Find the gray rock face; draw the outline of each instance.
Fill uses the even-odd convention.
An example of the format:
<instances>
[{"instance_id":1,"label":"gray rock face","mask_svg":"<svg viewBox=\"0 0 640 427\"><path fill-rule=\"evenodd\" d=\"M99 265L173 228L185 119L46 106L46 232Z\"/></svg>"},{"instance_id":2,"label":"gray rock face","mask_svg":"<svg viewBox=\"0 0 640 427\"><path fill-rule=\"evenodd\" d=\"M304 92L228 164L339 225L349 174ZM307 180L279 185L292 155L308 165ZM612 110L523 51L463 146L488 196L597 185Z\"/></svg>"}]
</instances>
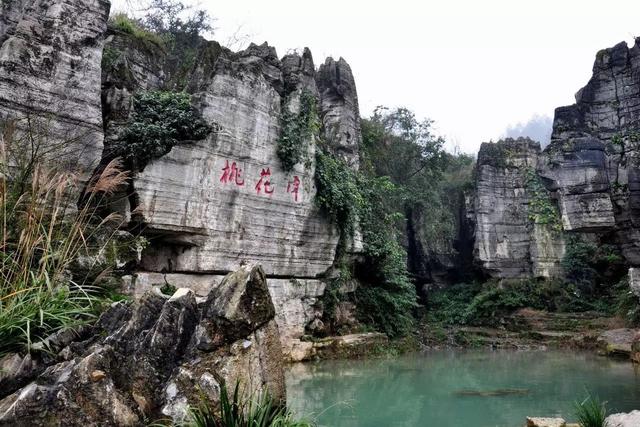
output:
<instances>
[{"instance_id":1,"label":"gray rock face","mask_svg":"<svg viewBox=\"0 0 640 427\"><path fill-rule=\"evenodd\" d=\"M332 58L328 58L320 67L317 78L317 83L321 98L321 112L325 137L334 151L353 168L357 170L359 163L358 149L361 139L358 102L355 83L350 67L345 60L341 58L337 61Z\"/></svg>"},{"instance_id":2,"label":"gray rock face","mask_svg":"<svg viewBox=\"0 0 640 427\"><path fill-rule=\"evenodd\" d=\"M139 270L128 282L133 294L164 283L163 272L175 286L186 286L201 294L219 286L220 277L245 261L260 263L270 278L270 289L286 355L290 355L309 323L322 317L317 302L326 287L318 279L333 265L339 233L315 205L315 138L305 142L304 159L289 172L285 172L277 155L277 148L283 111L299 112L301 93L305 91L316 96L322 136L331 148L354 168L358 168L359 114L354 80L347 62L330 59L316 72L311 53L307 48L300 54L290 54L279 60L274 48L265 44L234 53L214 42L203 42L184 84L201 116L216 130L205 140L176 145L168 154L153 160L134 176L131 186L135 197L120 198L118 209L127 216L135 209L135 220L142 222L152 245L143 252ZM110 55L111 63L103 72L103 95L106 136L105 157L112 141L117 139L130 113L132 96L137 91L163 89L168 76L162 53L148 46L137 46L130 36L111 31L104 51Z\"/></svg>"},{"instance_id":3,"label":"gray rock face","mask_svg":"<svg viewBox=\"0 0 640 427\"><path fill-rule=\"evenodd\" d=\"M274 398L284 400L284 382L279 334L264 274L260 267L245 266L224 278L220 287L211 291L205 303L198 305L194 292L184 288L178 289L171 298L147 293L136 303L117 303L105 312L86 339L71 342L55 356L57 363L50 364L34 381L15 391L5 388L0 391L0 425L51 425L65 419L64 425L142 425L145 418L156 419L164 415L179 420L184 418L188 404L198 403L198 388L213 402L219 401L220 386L225 383L232 388L237 381L249 395L266 388ZM7 359L6 364L20 364L15 360Z\"/></svg>"},{"instance_id":4,"label":"gray rock face","mask_svg":"<svg viewBox=\"0 0 640 427\"><path fill-rule=\"evenodd\" d=\"M99 161L102 149L102 120L100 100L101 77L100 68L104 33L110 6L108 0L13 0L0 4L0 120L16 120L16 126L19 131L29 130L34 133L42 151L54 150L58 166L62 157L65 166L86 176Z\"/></svg>"},{"instance_id":5,"label":"gray rock face","mask_svg":"<svg viewBox=\"0 0 640 427\"><path fill-rule=\"evenodd\" d=\"M135 206L123 207L125 214L135 208L154 242L143 256L142 269L150 272L201 273L218 274L232 270L243 260L261 263L267 274L295 278L312 278L323 274L333 263L338 232L319 211L314 202L315 190L314 173L315 141L307 141L306 160L289 172L282 169L277 153L281 114L284 108L294 112L298 110L300 92L306 91L318 96L320 117L325 125L325 137L336 151L347 154L351 165L357 168L357 144L360 138L357 98L353 78L346 62L329 60L317 75L310 52L288 55L280 62L273 47L252 45L243 52L233 53L212 42L203 45L186 85L204 119L217 130L205 140L176 146L166 155L151 162L133 180ZM105 50L119 52L115 70L103 75L105 86L105 111L128 112L132 92L163 87L163 73L157 59L121 40L123 35L114 34ZM123 117L108 115L106 119L107 141L117 137ZM121 83L116 76L129 76Z\"/></svg>"},{"instance_id":6,"label":"gray rock face","mask_svg":"<svg viewBox=\"0 0 640 427\"><path fill-rule=\"evenodd\" d=\"M633 265L640 263L640 236L637 226L639 222L638 150L640 123L640 47L637 42L631 49L623 42L614 47L599 52L593 67L593 75L587 85L576 94L576 104L556 110L551 144L544 151L540 171L549 189L555 193L560 205L564 229L568 231L596 233L599 238L619 246L628 262Z\"/></svg>"},{"instance_id":7,"label":"gray rock face","mask_svg":"<svg viewBox=\"0 0 640 427\"><path fill-rule=\"evenodd\" d=\"M534 275L555 275L559 273L558 260L562 257L563 245L560 239L540 231L537 223L532 233L522 208L529 203L522 185L523 167L533 168L560 212L562 228L565 232L584 235L590 242L617 246L630 266L640 266L640 184L640 79L640 46L638 42L631 48L622 43L598 53L593 69L593 75L587 85L576 94L576 104L556 109L551 144L541 153L534 149L528 156L530 163L517 158L507 161L505 165L491 164L492 155L487 146L482 147L478 161L478 184L475 210L476 232L475 257L490 275L500 277L526 276L530 269ZM528 235L533 236L534 245Z\"/></svg>"},{"instance_id":8,"label":"gray rock face","mask_svg":"<svg viewBox=\"0 0 640 427\"><path fill-rule=\"evenodd\" d=\"M478 156L476 184L473 212L475 227L474 258L489 276L503 278L516 278L536 276L549 277L559 274L559 263L564 250L562 239L548 224L541 223L531 218L530 205L533 201L527 182L529 172L535 174L540 152L539 144L528 139L510 139L493 143L483 143Z\"/></svg>"}]
</instances>

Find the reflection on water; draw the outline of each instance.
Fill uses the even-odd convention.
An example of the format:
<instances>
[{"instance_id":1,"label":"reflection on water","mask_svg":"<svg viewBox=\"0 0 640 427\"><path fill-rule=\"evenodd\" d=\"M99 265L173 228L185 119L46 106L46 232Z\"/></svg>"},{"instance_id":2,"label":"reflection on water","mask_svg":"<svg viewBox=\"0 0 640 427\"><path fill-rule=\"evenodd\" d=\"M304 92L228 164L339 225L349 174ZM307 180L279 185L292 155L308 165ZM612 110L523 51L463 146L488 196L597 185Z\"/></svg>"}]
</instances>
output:
<instances>
[{"instance_id":1,"label":"reflection on water","mask_svg":"<svg viewBox=\"0 0 640 427\"><path fill-rule=\"evenodd\" d=\"M563 416L569 420L573 418L573 402L586 394L586 390L608 402L608 408L613 412L627 411L640 408L640 381L633 365L626 361L618 361L580 352L576 353L555 351L538 352L486 351L441 351L386 360L348 361L329 361L289 366L287 374L288 405L298 414L318 421L321 426L342 427L413 426L450 427L514 427L523 425L526 416Z\"/></svg>"}]
</instances>

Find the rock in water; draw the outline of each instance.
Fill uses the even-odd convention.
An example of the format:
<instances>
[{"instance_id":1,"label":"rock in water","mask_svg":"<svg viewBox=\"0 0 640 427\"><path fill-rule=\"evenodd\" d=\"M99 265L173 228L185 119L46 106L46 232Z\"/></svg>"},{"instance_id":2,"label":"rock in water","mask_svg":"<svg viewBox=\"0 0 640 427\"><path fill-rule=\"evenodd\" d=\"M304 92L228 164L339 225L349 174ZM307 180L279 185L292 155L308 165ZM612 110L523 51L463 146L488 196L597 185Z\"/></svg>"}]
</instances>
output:
<instances>
[{"instance_id":1,"label":"rock in water","mask_svg":"<svg viewBox=\"0 0 640 427\"><path fill-rule=\"evenodd\" d=\"M233 388L238 381L249 396L266 389L276 401L284 401L285 395L282 356L274 308L268 290L264 272L261 267L245 266L227 276L221 285L210 293L206 302L198 306L194 293L186 288L179 289L169 298L149 293L135 303L116 303L100 317L88 339L70 343L59 355L34 381L8 395L0 390L0 425L19 425L30 426L59 424L59 420L65 420L64 425L141 425L145 419L156 419L169 416L176 420L184 419L189 404L197 404L200 391L214 403L218 401L223 383Z\"/></svg>"}]
</instances>

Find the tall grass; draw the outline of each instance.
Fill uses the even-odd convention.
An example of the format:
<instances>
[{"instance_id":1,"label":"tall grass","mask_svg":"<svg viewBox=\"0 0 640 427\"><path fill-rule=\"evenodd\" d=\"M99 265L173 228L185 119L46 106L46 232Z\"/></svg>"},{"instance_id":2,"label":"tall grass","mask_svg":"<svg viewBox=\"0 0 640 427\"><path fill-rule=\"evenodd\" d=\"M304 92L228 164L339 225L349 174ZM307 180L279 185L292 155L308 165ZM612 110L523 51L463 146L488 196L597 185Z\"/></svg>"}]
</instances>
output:
<instances>
[{"instance_id":1,"label":"tall grass","mask_svg":"<svg viewBox=\"0 0 640 427\"><path fill-rule=\"evenodd\" d=\"M99 297L95 283L87 283L86 278L72 277L72 264L81 256L91 259L109 243L121 219L114 215L99 219L97 213L101 198L112 193L126 181L128 175L121 171L119 162L115 160L106 167L101 175L87 183L82 206L76 206L81 184L77 176L69 172L56 170L43 158L36 156L28 161L29 171L19 170L25 165L12 162L14 151L25 148L3 133L0 137L0 251L0 357L11 351L29 350L32 343L62 329L86 322L95 316ZM97 241L102 242L100 247L94 246ZM100 232L103 237L95 239Z\"/></svg>"},{"instance_id":2,"label":"tall grass","mask_svg":"<svg viewBox=\"0 0 640 427\"><path fill-rule=\"evenodd\" d=\"M601 402L597 397L592 397L589 393L587 396L582 402L575 402L575 412L581 427L606 427L605 421L607 414L605 402Z\"/></svg>"},{"instance_id":3,"label":"tall grass","mask_svg":"<svg viewBox=\"0 0 640 427\"><path fill-rule=\"evenodd\" d=\"M220 407L217 413L206 399L201 399L201 403L196 407L190 409L189 419L182 427L313 427L311 423L295 419L291 412L283 405L275 401L267 392L263 392L257 399L244 398L239 391L239 387L237 383L231 398L225 385L221 386Z\"/></svg>"}]
</instances>

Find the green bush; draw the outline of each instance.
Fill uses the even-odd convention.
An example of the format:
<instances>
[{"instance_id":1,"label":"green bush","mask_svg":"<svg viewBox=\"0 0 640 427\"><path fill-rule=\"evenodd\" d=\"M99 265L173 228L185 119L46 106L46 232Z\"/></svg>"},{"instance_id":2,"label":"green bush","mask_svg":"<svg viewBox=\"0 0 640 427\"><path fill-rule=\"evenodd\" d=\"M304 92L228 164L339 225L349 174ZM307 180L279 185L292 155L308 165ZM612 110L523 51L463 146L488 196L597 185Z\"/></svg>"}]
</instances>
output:
<instances>
[{"instance_id":1,"label":"green bush","mask_svg":"<svg viewBox=\"0 0 640 427\"><path fill-rule=\"evenodd\" d=\"M124 130L122 137L112 146L111 157L121 157L135 170L141 170L151 159L159 157L169 152L174 145L184 141L204 139L211 131L210 127L195 110L191 105L191 98L189 94L178 92L151 91L138 93L134 96L133 105L133 112Z\"/></svg>"},{"instance_id":2,"label":"green bush","mask_svg":"<svg viewBox=\"0 0 640 427\"><path fill-rule=\"evenodd\" d=\"M577 235L569 235L566 240L566 247L565 254L561 263L567 279L575 283L581 288L586 289L590 289L593 285L597 273L592 265L592 261L597 249L595 244L585 242Z\"/></svg>"},{"instance_id":3,"label":"green bush","mask_svg":"<svg viewBox=\"0 0 640 427\"><path fill-rule=\"evenodd\" d=\"M109 18L109 26L113 29L130 35L144 47L153 49L154 48L164 48L165 43L161 36L151 31L144 29L140 23L123 13L119 13Z\"/></svg>"},{"instance_id":4,"label":"green bush","mask_svg":"<svg viewBox=\"0 0 640 427\"><path fill-rule=\"evenodd\" d=\"M299 112L295 114L288 110L286 106L287 102L284 103L283 110L281 117L281 133L277 145L277 153L281 161L284 170L288 172L292 170L294 166L302 161L308 151L309 146L309 142L313 136L317 134L320 128L320 123L318 115L315 96L309 91L303 90L300 94L300 99Z\"/></svg>"},{"instance_id":5,"label":"green bush","mask_svg":"<svg viewBox=\"0 0 640 427\"><path fill-rule=\"evenodd\" d=\"M612 308L608 297L601 295L597 296L581 295L575 285L559 280L512 279L499 281L493 280L485 283L459 284L431 292L427 301L428 318L430 322L452 325L468 324L494 326L499 324L501 318L510 314L521 308L530 308L555 312L574 312L595 311L612 314Z\"/></svg>"},{"instance_id":6,"label":"green bush","mask_svg":"<svg viewBox=\"0 0 640 427\"><path fill-rule=\"evenodd\" d=\"M619 315L631 326L636 326L640 325L640 299L630 289L628 278L624 278L612 288L613 298L613 304L615 313Z\"/></svg>"},{"instance_id":7,"label":"green bush","mask_svg":"<svg viewBox=\"0 0 640 427\"><path fill-rule=\"evenodd\" d=\"M316 180L317 190L316 201L337 225L341 233L338 258L344 257L345 244L353 237L357 224L362 235L364 248L364 258L355 269L355 276L362 284L357 290L355 296L359 319L365 324L370 325L392 337L403 336L410 332L413 324L412 311L416 304L415 286L411 283L407 270L406 252L399 243L399 237L393 223L400 214L387 206L386 202L393 197L397 189L387 177L377 177L371 178L354 171L343 161L319 149L316 158ZM338 297L331 292L331 297L327 304Z\"/></svg>"}]
</instances>

